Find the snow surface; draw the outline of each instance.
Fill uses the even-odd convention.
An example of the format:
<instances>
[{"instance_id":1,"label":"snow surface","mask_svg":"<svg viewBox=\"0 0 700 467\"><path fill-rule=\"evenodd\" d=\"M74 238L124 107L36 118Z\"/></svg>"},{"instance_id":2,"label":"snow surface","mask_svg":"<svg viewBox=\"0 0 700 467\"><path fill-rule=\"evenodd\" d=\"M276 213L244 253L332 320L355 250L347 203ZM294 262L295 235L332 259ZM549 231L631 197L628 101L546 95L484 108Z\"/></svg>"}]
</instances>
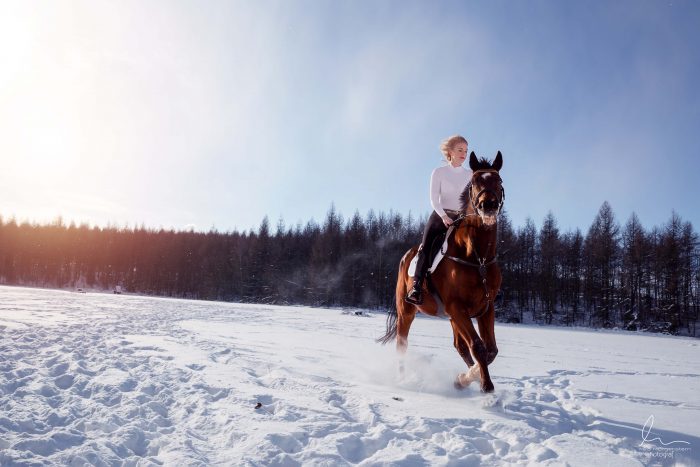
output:
<instances>
[{"instance_id":1,"label":"snow surface","mask_svg":"<svg viewBox=\"0 0 700 467\"><path fill-rule=\"evenodd\" d=\"M466 369L452 345L451 328L445 319L416 319L410 334L405 376L400 380L393 346L381 347L373 341L384 332L385 314L356 315L338 310L208 302L20 288L0 287L0 466L11 465L460 465L700 465L700 354L697 339L629 333L497 324L496 335L501 353L490 367L496 393L481 395L478 383L460 392L452 386L455 376Z\"/></svg>"}]
</instances>

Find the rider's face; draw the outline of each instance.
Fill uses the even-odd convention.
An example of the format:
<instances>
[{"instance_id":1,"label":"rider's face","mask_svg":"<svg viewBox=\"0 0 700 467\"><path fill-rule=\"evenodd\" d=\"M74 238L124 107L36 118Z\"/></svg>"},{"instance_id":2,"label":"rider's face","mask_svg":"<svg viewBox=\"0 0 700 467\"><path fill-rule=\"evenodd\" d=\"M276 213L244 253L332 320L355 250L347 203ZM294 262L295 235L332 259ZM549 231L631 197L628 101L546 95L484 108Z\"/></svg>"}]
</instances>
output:
<instances>
[{"instance_id":1,"label":"rider's face","mask_svg":"<svg viewBox=\"0 0 700 467\"><path fill-rule=\"evenodd\" d=\"M458 143L451 149L447 151L450 156L450 162L454 167L458 167L462 165L466 159L467 155L467 148L468 150L467 144L463 143Z\"/></svg>"}]
</instances>

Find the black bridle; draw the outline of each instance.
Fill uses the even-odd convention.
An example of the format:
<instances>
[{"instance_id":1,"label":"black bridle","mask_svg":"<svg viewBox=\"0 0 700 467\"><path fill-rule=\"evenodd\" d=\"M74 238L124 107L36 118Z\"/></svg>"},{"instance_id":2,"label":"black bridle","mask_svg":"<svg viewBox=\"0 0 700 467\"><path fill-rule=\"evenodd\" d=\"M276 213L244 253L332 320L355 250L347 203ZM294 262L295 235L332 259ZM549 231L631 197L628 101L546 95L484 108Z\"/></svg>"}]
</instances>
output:
<instances>
[{"instance_id":1,"label":"black bridle","mask_svg":"<svg viewBox=\"0 0 700 467\"><path fill-rule=\"evenodd\" d=\"M472 178L466 188L468 190L470 203L476 215L479 215L480 211L475 201L479 199L483 193L489 193L499 200L498 205L498 209L496 215L500 215L503 206L505 201L505 191L501 183L500 187L501 189L500 198L495 191L488 188L484 188L477 193L475 197L472 194L473 182L477 174L486 173L493 173L498 179L499 183L503 182L501 181L500 176L496 170L479 170L474 172Z\"/></svg>"}]
</instances>

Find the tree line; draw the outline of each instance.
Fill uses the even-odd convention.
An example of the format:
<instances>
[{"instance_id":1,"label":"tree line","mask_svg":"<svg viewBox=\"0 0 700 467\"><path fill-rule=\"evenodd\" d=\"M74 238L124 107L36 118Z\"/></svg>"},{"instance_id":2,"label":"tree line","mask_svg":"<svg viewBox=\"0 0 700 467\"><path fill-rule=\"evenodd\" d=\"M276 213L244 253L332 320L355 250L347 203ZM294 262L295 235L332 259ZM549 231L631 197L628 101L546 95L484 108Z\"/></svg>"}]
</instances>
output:
<instances>
[{"instance_id":1,"label":"tree line","mask_svg":"<svg viewBox=\"0 0 700 467\"><path fill-rule=\"evenodd\" d=\"M60 218L48 225L0 219L0 284L111 290L118 286L131 293L211 300L385 309L392 308L399 261L407 249L419 243L427 217L370 211L364 217L357 212L346 220L332 205L321 224L313 220L287 227L281 218L273 228L266 216L257 229L245 232L203 232L156 229L65 225ZM605 201L585 235L579 230L561 232L551 211L539 228L529 218L522 227L514 228L505 212L498 222L499 259L504 281L497 303L497 318L504 321L648 330L695 336L700 306L700 252L698 237L691 224L682 220L674 211L664 225L645 230L634 213L622 227Z\"/></svg>"}]
</instances>

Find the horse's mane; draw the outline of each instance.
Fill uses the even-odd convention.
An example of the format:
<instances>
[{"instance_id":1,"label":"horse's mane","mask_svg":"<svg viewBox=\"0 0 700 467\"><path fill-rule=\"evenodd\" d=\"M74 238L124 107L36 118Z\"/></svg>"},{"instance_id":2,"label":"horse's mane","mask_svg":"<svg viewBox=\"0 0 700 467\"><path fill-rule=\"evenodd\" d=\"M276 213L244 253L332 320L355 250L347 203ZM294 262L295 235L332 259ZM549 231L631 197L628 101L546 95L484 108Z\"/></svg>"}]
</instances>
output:
<instances>
[{"instance_id":1,"label":"horse's mane","mask_svg":"<svg viewBox=\"0 0 700 467\"><path fill-rule=\"evenodd\" d=\"M460 211L466 213L470 201L469 194L469 184L464 189L460 196L460 202L461 204ZM473 167L471 167L473 171L484 170L492 169L492 165L491 161L484 157L483 157L476 162Z\"/></svg>"}]
</instances>

